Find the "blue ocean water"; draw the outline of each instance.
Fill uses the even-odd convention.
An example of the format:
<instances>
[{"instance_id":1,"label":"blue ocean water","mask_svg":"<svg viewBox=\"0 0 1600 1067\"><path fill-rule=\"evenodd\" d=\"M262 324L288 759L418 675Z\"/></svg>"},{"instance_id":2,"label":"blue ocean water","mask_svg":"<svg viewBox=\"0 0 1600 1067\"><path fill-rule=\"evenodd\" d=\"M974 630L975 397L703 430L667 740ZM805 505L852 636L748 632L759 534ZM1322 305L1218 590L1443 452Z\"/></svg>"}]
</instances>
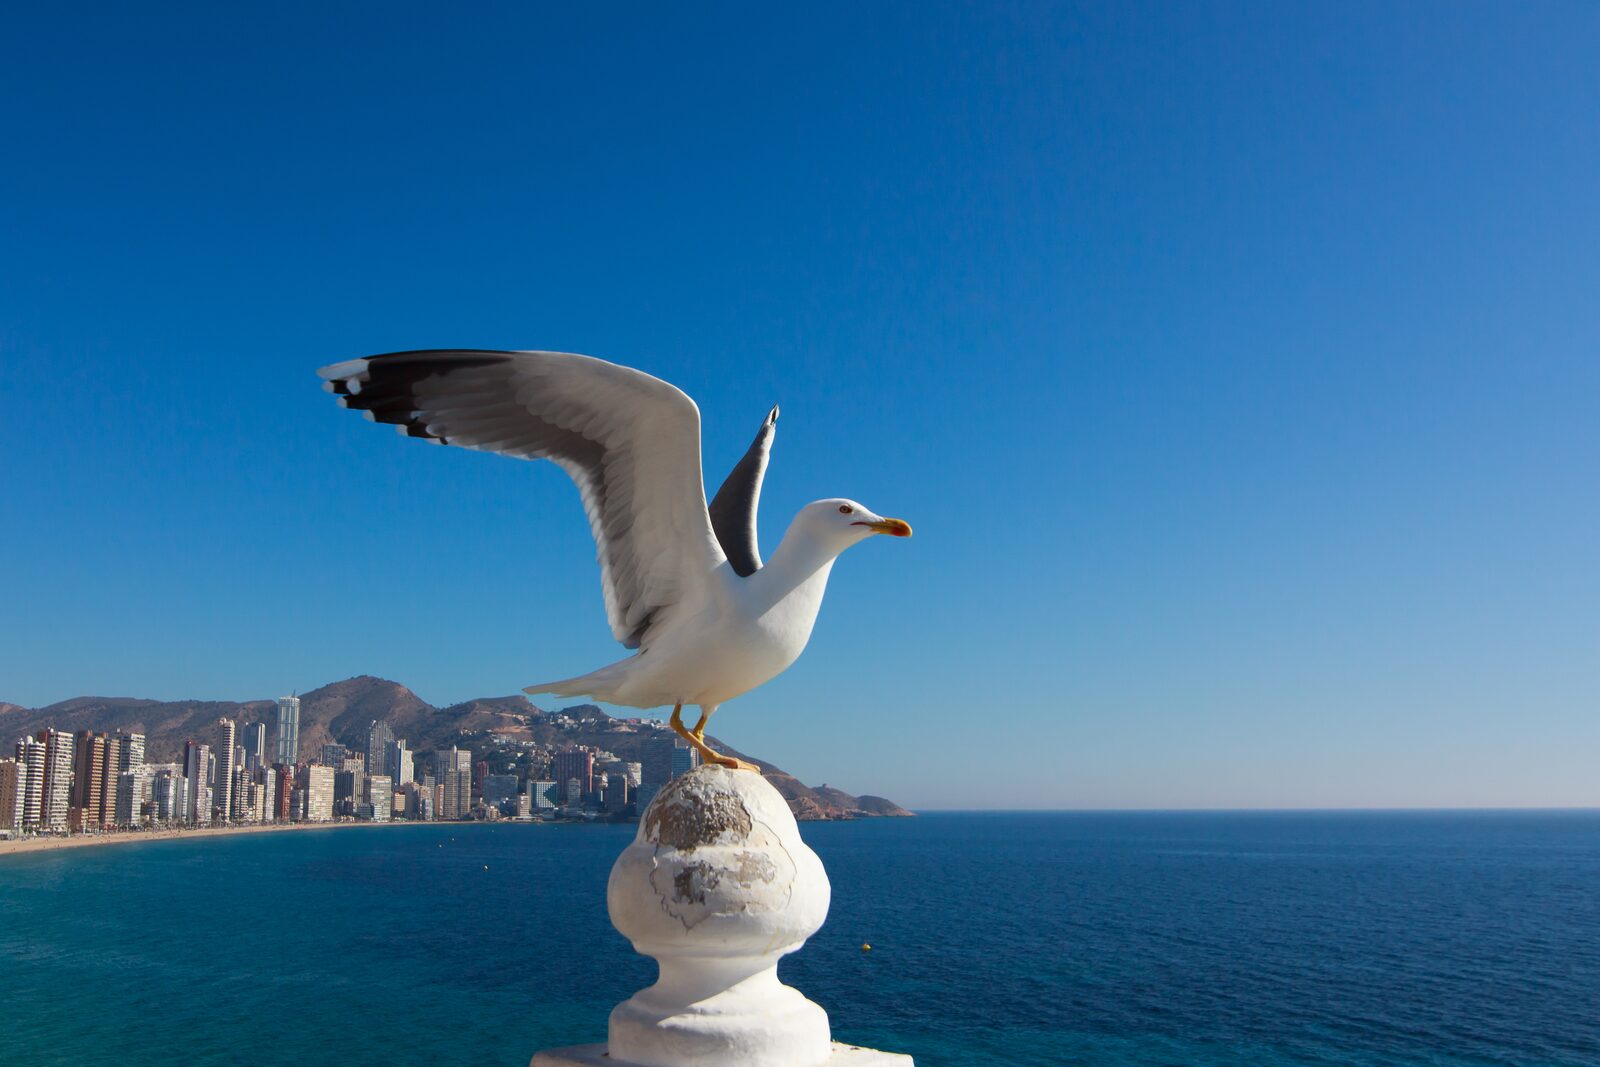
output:
<instances>
[{"instance_id":1,"label":"blue ocean water","mask_svg":"<svg viewBox=\"0 0 1600 1067\"><path fill-rule=\"evenodd\" d=\"M804 825L804 835L829 868L835 899L827 926L780 972L829 1011L838 1038L914 1054L922 1067L992 1064L1600 1065L1600 812L1462 813L929 814L917 819ZM601 1040L609 1007L652 979L654 970L611 929L604 913L603 880L632 827L439 825L252 835L0 857L0 1060L7 1064L284 1062L297 1064L523 1064L540 1047Z\"/></svg>"}]
</instances>

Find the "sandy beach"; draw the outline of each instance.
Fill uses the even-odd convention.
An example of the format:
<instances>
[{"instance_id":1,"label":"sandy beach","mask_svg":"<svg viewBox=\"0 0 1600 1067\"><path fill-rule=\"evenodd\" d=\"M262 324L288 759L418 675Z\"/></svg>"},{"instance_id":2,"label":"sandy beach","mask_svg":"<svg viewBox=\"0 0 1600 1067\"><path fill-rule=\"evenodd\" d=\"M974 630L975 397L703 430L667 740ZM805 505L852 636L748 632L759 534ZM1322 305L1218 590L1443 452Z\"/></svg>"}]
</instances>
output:
<instances>
[{"instance_id":1,"label":"sandy beach","mask_svg":"<svg viewBox=\"0 0 1600 1067\"><path fill-rule=\"evenodd\" d=\"M79 834L62 837L42 837L0 841L0 856L15 854L84 847L144 843L157 841L190 840L233 835L335 829L373 829L438 824L413 821L400 821L383 823L344 821L338 822L275 824L209 828L169 829L140 832L122 832L99 834Z\"/></svg>"}]
</instances>

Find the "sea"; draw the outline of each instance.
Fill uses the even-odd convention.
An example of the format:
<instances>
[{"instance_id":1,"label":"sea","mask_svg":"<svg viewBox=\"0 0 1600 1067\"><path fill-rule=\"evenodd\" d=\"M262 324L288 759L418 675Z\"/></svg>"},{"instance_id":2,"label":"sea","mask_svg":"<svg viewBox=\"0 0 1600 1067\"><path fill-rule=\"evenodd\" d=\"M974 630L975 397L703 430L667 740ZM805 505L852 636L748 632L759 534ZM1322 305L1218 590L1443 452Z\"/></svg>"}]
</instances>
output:
<instances>
[{"instance_id":1,"label":"sea","mask_svg":"<svg viewBox=\"0 0 1600 1067\"><path fill-rule=\"evenodd\" d=\"M920 817L802 825L831 875L833 906L823 930L779 967L782 978L828 1009L836 1039L912 1054L921 1067L996 1065L1600 1065L1600 811L1278 813L927 813ZM168 841L0 857L0 1061L11 1067L39 1064L525 1065L539 1048L604 1040L607 1011L655 976L607 921L602 892L610 865L633 833L631 826L497 824L327 830Z\"/></svg>"}]
</instances>

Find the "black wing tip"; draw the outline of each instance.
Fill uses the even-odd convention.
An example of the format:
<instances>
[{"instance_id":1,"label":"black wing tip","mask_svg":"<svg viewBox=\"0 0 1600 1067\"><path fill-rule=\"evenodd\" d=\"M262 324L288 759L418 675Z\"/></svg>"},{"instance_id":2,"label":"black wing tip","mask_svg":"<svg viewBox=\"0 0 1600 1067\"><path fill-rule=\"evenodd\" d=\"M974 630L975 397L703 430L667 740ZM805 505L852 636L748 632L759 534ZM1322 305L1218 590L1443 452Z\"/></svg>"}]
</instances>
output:
<instances>
[{"instance_id":1,"label":"black wing tip","mask_svg":"<svg viewBox=\"0 0 1600 1067\"><path fill-rule=\"evenodd\" d=\"M341 407L360 411L370 421L391 424L404 436L440 443L449 443L429 430L418 408L415 392L417 382L426 377L504 362L514 357L515 353L495 350L442 349L395 352L344 361L320 369L324 390L335 395Z\"/></svg>"}]
</instances>

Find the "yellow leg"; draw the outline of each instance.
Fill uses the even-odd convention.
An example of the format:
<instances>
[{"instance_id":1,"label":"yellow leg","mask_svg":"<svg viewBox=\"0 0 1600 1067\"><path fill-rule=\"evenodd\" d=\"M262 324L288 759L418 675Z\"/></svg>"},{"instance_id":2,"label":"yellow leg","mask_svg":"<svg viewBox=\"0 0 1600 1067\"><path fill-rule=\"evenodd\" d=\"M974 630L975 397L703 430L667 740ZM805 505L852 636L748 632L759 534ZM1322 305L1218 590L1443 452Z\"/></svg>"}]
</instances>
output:
<instances>
[{"instance_id":1,"label":"yellow leg","mask_svg":"<svg viewBox=\"0 0 1600 1067\"><path fill-rule=\"evenodd\" d=\"M702 763L710 764L760 773L759 768L751 763L718 753L704 741L704 732L711 713L702 707L701 715L692 731L684 725L681 716L682 702L675 705L669 724L674 731L700 753Z\"/></svg>"},{"instance_id":2,"label":"yellow leg","mask_svg":"<svg viewBox=\"0 0 1600 1067\"><path fill-rule=\"evenodd\" d=\"M682 702L678 702L675 706L669 721L669 726L680 736L692 743L695 739L691 733L685 726L681 717Z\"/></svg>"}]
</instances>

